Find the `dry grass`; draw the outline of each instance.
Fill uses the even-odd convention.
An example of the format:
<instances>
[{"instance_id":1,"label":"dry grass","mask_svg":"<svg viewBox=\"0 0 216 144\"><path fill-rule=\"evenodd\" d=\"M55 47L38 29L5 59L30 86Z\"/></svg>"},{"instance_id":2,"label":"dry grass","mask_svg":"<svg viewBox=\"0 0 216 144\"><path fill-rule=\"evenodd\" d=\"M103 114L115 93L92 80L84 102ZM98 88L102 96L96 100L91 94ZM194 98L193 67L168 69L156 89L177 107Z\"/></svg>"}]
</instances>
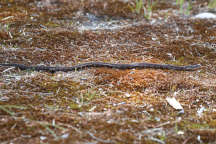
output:
<instances>
[{"instance_id":1,"label":"dry grass","mask_svg":"<svg viewBox=\"0 0 216 144\"><path fill-rule=\"evenodd\" d=\"M132 1L124 2L119 0L105 1L95 1L88 0L81 2L74 0L38 1L24 0L0 1L1 6L0 11L0 63L42 64L60 66L68 66L91 61L99 61L117 63L149 62L182 65L201 63L202 67L199 71L187 72L148 69L120 70L104 68L89 69L66 73L60 72L53 74L44 72L22 71L12 68L0 67L0 143L145 143L149 144L158 143L215 143L216 125L215 101L216 97L216 72L215 49L205 45L207 43L215 43L216 31L215 26L215 20L198 20L180 17L176 17L175 11L177 7L170 1L166 3L160 1L154 8L153 18L155 22L145 20L140 16L131 12L129 6ZM91 13L107 22L114 19L127 26L117 29L93 30L79 31L77 21L84 25L86 21L85 13ZM175 97L184 108L184 113L180 113L167 104L166 97ZM192 3L194 8L191 13L196 13L198 6L206 7L207 3L197 1ZM161 16L166 13L166 17ZM169 8L169 11L163 11Z\"/></svg>"}]
</instances>

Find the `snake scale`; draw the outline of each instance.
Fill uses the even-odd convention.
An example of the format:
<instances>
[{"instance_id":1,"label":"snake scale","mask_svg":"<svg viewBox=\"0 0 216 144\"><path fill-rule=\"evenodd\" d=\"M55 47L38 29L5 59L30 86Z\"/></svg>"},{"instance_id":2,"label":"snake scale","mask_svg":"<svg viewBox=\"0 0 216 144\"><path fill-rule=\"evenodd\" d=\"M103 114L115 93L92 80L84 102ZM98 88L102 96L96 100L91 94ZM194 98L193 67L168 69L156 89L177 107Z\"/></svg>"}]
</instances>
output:
<instances>
[{"instance_id":1,"label":"snake scale","mask_svg":"<svg viewBox=\"0 0 216 144\"><path fill-rule=\"evenodd\" d=\"M200 64L183 66L178 66L167 64L163 64L145 63L141 63L123 64L118 64L99 62L87 62L89 63L85 63L76 65L69 67L60 67L42 66L29 66L21 64L13 63L0 63L0 66L4 66L11 67L19 68L21 70L28 70L41 71L45 71L53 73L60 71L66 72L70 71L81 70L85 68L102 67L112 68L119 69L135 69L133 68L140 69L144 69L148 68L157 69L166 69L170 70L187 71L191 71L199 69L201 66Z\"/></svg>"}]
</instances>

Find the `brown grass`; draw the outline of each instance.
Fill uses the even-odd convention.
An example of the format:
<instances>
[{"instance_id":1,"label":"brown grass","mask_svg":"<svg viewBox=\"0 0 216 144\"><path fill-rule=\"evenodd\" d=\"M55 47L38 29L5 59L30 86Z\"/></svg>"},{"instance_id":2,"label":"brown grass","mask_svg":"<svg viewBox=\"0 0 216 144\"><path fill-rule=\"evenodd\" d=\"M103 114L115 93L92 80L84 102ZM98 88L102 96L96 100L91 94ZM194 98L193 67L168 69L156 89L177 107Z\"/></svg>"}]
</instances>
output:
<instances>
[{"instance_id":1,"label":"brown grass","mask_svg":"<svg viewBox=\"0 0 216 144\"><path fill-rule=\"evenodd\" d=\"M53 74L43 72L23 71L7 67L0 67L0 143L110 143L143 143L152 144L157 142L170 144L175 143L215 143L216 121L215 104L216 94L216 72L215 49L205 45L207 43L215 43L216 30L214 26L216 20L196 20L182 17L173 12L178 9L171 0L165 5L161 0L154 8L153 18L157 21L152 24L141 16L131 12L130 7L134 1L124 2L119 0L105 1L88 0L81 2L73 0L40 1L24 0L13 0L9 1L1 1L0 14L0 63L20 63L30 65L42 64L56 66L68 66L91 61L98 61L116 63L129 63L140 62L163 63L179 65L195 64L199 63L203 66L200 70L189 72L181 71L145 69L122 70L103 68L88 69L66 73L60 72ZM90 13L106 21L117 20L128 26L112 30L93 30L79 31L77 22L86 23L85 13ZM180 113L169 105L166 100L167 97L174 97L180 102L184 109L184 113ZM196 13L199 6L206 8L206 3L197 0L193 5L192 13ZM162 17L163 21L158 19L165 13L168 17ZM197 114L204 106L201 116ZM170 11L164 12L168 7Z\"/></svg>"}]
</instances>

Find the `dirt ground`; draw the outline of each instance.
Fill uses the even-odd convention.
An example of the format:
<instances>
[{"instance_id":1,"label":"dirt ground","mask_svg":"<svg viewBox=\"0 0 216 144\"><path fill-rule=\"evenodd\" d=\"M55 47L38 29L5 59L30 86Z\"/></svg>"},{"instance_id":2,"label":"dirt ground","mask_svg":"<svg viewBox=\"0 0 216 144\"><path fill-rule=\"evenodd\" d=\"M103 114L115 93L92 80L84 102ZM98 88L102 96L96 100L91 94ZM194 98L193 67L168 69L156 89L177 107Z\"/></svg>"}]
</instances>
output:
<instances>
[{"instance_id":1,"label":"dirt ground","mask_svg":"<svg viewBox=\"0 0 216 144\"><path fill-rule=\"evenodd\" d=\"M179 65L201 64L202 68L195 71L185 71L142 69L123 70L104 68L94 68L71 72L58 72L53 74L47 72L23 71L10 67L0 67L0 143L6 144L10 143L21 144L25 143L38 144L54 143L95 144L111 143L122 144L178 144L216 143L216 46L216 19L196 19L192 17L202 11L208 11L208 1L198 0L191 3L192 8L187 15L180 11L174 0L166 0L157 1L152 7L152 14L149 18L143 12L144 6L140 13L134 12L135 1L110 0L0 0L0 63L17 63L29 65L68 66L95 61L114 63L127 63L144 62ZM166 97L174 97L183 107L185 111L178 111L168 104Z\"/></svg>"}]
</instances>

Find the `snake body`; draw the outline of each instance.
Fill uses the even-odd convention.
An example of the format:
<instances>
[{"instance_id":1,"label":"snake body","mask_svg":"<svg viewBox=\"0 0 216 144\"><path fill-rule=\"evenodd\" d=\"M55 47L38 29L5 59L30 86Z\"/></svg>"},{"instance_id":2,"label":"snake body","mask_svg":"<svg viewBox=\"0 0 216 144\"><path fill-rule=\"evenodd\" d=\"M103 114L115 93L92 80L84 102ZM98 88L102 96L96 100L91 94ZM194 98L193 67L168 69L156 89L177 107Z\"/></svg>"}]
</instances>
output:
<instances>
[{"instance_id":1,"label":"snake body","mask_svg":"<svg viewBox=\"0 0 216 144\"><path fill-rule=\"evenodd\" d=\"M0 66L6 66L18 68L21 70L28 70L41 71L45 71L53 73L60 71L66 72L70 71L81 70L85 68L102 67L112 68L119 69L141 69L151 68L154 69L166 69L170 70L187 71L191 71L199 69L201 66L200 64L183 66L178 66L167 64L163 64L145 63L141 63L123 64L118 64L99 62L87 62L89 63L85 63L76 65L69 67L60 67L42 66L29 66L21 64L13 63L0 63Z\"/></svg>"}]
</instances>

